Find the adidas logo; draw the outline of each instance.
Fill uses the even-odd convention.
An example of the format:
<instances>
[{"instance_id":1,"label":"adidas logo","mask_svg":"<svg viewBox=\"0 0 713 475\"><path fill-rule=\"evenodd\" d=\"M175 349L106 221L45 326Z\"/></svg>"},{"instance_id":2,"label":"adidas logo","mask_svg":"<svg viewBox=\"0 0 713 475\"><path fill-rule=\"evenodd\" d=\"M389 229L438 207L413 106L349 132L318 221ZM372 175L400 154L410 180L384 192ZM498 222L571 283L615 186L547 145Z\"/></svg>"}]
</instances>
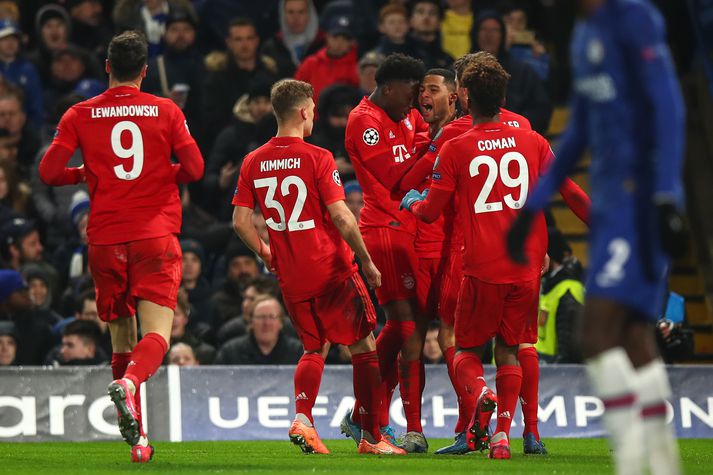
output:
<instances>
[{"instance_id":1,"label":"adidas logo","mask_svg":"<svg viewBox=\"0 0 713 475\"><path fill-rule=\"evenodd\" d=\"M395 138L395 134L391 131L389 131L389 137L390 139L394 139Z\"/></svg>"},{"instance_id":2,"label":"adidas logo","mask_svg":"<svg viewBox=\"0 0 713 475\"><path fill-rule=\"evenodd\" d=\"M365 409L364 407L360 406L359 409L359 414L362 415L367 415L368 413Z\"/></svg>"},{"instance_id":3,"label":"adidas logo","mask_svg":"<svg viewBox=\"0 0 713 475\"><path fill-rule=\"evenodd\" d=\"M298 400L307 400L309 399L304 392L302 392L296 396L295 398L296 402Z\"/></svg>"},{"instance_id":4,"label":"adidas logo","mask_svg":"<svg viewBox=\"0 0 713 475\"><path fill-rule=\"evenodd\" d=\"M133 366L137 364L132 360L133 361L130 361L127 365L127 369L129 366Z\"/></svg>"},{"instance_id":5,"label":"adidas logo","mask_svg":"<svg viewBox=\"0 0 713 475\"><path fill-rule=\"evenodd\" d=\"M497 416L500 418L506 418L511 419L511 415L509 411L503 411Z\"/></svg>"}]
</instances>

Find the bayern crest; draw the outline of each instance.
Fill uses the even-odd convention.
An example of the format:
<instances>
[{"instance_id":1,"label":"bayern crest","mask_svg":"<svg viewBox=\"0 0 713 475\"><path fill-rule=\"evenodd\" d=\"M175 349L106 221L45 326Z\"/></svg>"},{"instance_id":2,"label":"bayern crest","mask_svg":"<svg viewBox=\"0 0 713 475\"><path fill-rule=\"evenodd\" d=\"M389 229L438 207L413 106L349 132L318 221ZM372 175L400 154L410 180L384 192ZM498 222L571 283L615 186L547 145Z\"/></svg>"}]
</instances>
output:
<instances>
[{"instance_id":1,"label":"bayern crest","mask_svg":"<svg viewBox=\"0 0 713 475\"><path fill-rule=\"evenodd\" d=\"M415 280L412 274L408 273L402 275L402 279L404 287L409 290L413 289L415 286Z\"/></svg>"},{"instance_id":2,"label":"bayern crest","mask_svg":"<svg viewBox=\"0 0 713 475\"><path fill-rule=\"evenodd\" d=\"M376 145L379 141L380 137L378 131L374 128L367 128L363 133L363 140L367 145L371 146Z\"/></svg>"}]
</instances>

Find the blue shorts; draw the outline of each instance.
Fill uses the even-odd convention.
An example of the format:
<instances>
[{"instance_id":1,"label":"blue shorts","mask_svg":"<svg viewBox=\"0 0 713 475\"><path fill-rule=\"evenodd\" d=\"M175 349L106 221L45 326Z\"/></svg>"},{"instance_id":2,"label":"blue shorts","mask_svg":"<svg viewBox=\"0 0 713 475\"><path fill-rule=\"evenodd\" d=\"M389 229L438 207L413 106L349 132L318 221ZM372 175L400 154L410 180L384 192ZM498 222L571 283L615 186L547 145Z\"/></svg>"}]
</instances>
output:
<instances>
[{"instance_id":1,"label":"blue shorts","mask_svg":"<svg viewBox=\"0 0 713 475\"><path fill-rule=\"evenodd\" d=\"M653 323L663 315L670 262L660 245L655 210L650 200L637 202L624 194L618 197L607 196L606 210L592 210L590 235L589 270L586 288L588 297L599 297L622 304L633 309Z\"/></svg>"}]
</instances>

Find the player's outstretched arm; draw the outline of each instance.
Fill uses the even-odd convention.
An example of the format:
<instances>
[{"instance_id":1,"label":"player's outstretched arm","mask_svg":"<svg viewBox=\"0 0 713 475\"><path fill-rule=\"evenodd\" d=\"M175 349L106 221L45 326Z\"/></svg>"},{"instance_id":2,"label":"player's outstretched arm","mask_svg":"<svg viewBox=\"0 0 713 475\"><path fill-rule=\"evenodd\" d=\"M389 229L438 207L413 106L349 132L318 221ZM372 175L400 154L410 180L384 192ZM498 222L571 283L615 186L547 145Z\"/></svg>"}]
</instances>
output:
<instances>
[{"instance_id":1,"label":"player's outstretched arm","mask_svg":"<svg viewBox=\"0 0 713 475\"><path fill-rule=\"evenodd\" d=\"M559 191L563 199L571 211L583 222L588 225L591 207L591 200L587 194L573 181L569 178L566 178L560 187Z\"/></svg>"},{"instance_id":2,"label":"player's outstretched arm","mask_svg":"<svg viewBox=\"0 0 713 475\"><path fill-rule=\"evenodd\" d=\"M73 167L67 168L66 166L73 154L68 148L57 144L52 144L47 150L40 163L39 168L40 179L47 185L51 186L74 185L79 183L85 181L85 174L83 165L75 168Z\"/></svg>"},{"instance_id":3,"label":"player's outstretched arm","mask_svg":"<svg viewBox=\"0 0 713 475\"><path fill-rule=\"evenodd\" d=\"M174 152L179 162L179 166L176 175L176 180L178 184L187 184L197 181L203 176L204 170L204 162L203 157L196 143L192 142L180 148Z\"/></svg>"},{"instance_id":4,"label":"player's outstretched arm","mask_svg":"<svg viewBox=\"0 0 713 475\"><path fill-rule=\"evenodd\" d=\"M273 270L272 263L272 258L269 246L263 242L252 222L253 209L243 206L237 205L234 207L233 220L233 226L235 231L242 241L263 260L268 269Z\"/></svg>"},{"instance_id":5,"label":"player's outstretched arm","mask_svg":"<svg viewBox=\"0 0 713 475\"><path fill-rule=\"evenodd\" d=\"M375 288L381 286L381 274L374 264L363 241L355 218L343 200L339 200L327 205L331 219L343 238L354 252L362 265L362 269L370 287Z\"/></svg>"}]
</instances>

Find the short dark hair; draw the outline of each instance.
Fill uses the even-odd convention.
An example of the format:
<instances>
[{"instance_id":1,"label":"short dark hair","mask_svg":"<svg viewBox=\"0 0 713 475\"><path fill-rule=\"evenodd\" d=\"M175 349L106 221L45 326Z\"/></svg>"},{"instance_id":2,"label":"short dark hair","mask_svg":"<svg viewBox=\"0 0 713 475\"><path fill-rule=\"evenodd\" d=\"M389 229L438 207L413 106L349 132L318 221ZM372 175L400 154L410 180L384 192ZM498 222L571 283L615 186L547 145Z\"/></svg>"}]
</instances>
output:
<instances>
[{"instance_id":1,"label":"short dark hair","mask_svg":"<svg viewBox=\"0 0 713 475\"><path fill-rule=\"evenodd\" d=\"M432 68L425 72L424 76L434 75L443 77L445 85L451 90L455 90L455 72L451 70L443 68Z\"/></svg>"},{"instance_id":2,"label":"short dark hair","mask_svg":"<svg viewBox=\"0 0 713 475\"><path fill-rule=\"evenodd\" d=\"M244 17L236 17L231 20L228 26L228 31L234 27L242 27L249 26L256 30L257 30L255 23L250 17Z\"/></svg>"},{"instance_id":3,"label":"short dark hair","mask_svg":"<svg viewBox=\"0 0 713 475\"><path fill-rule=\"evenodd\" d=\"M408 4L409 17L411 17L417 5L423 3L428 3L434 5L437 9L439 18L443 18L443 6L439 0L411 0Z\"/></svg>"},{"instance_id":4,"label":"short dark hair","mask_svg":"<svg viewBox=\"0 0 713 475\"><path fill-rule=\"evenodd\" d=\"M468 88L468 95L471 106L474 106L479 114L485 117L491 117L497 115L505 99L507 86L510 76L500 64L494 56L489 55L492 59L486 57L470 64L465 68L462 78L462 86Z\"/></svg>"},{"instance_id":5,"label":"short dark hair","mask_svg":"<svg viewBox=\"0 0 713 475\"><path fill-rule=\"evenodd\" d=\"M95 289L88 289L83 291L77 296L75 309L77 314L81 314L84 308L84 302L88 300L91 301L97 301Z\"/></svg>"},{"instance_id":6,"label":"short dark hair","mask_svg":"<svg viewBox=\"0 0 713 475\"><path fill-rule=\"evenodd\" d=\"M400 53L395 53L386 57L375 73L375 79L379 87L391 81L415 81L420 82L423 77L425 69L424 63L420 60Z\"/></svg>"},{"instance_id":7,"label":"short dark hair","mask_svg":"<svg viewBox=\"0 0 713 475\"><path fill-rule=\"evenodd\" d=\"M279 286L275 280L266 276L262 275L258 275L250 280L245 286L245 290L249 287L255 287L255 288L259 294L268 294L275 297L279 298L281 295Z\"/></svg>"},{"instance_id":8,"label":"short dark hair","mask_svg":"<svg viewBox=\"0 0 713 475\"><path fill-rule=\"evenodd\" d=\"M285 120L289 115L293 111L301 104L308 99L314 97L314 90L311 84L301 81L293 79L283 79L274 84L271 89L270 98L275 116L281 121Z\"/></svg>"},{"instance_id":9,"label":"short dark hair","mask_svg":"<svg viewBox=\"0 0 713 475\"><path fill-rule=\"evenodd\" d=\"M111 70L111 74L117 81L129 81L138 77L147 62L148 54L148 46L147 41L144 35L137 31L129 30L115 36L111 41L108 48L108 59Z\"/></svg>"},{"instance_id":10,"label":"short dark hair","mask_svg":"<svg viewBox=\"0 0 713 475\"><path fill-rule=\"evenodd\" d=\"M63 331L63 336L76 335L82 339L85 344L91 343L98 347L101 336L101 330L96 322L87 320L79 320L77 319L66 325Z\"/></svg>"}]
</instances>

